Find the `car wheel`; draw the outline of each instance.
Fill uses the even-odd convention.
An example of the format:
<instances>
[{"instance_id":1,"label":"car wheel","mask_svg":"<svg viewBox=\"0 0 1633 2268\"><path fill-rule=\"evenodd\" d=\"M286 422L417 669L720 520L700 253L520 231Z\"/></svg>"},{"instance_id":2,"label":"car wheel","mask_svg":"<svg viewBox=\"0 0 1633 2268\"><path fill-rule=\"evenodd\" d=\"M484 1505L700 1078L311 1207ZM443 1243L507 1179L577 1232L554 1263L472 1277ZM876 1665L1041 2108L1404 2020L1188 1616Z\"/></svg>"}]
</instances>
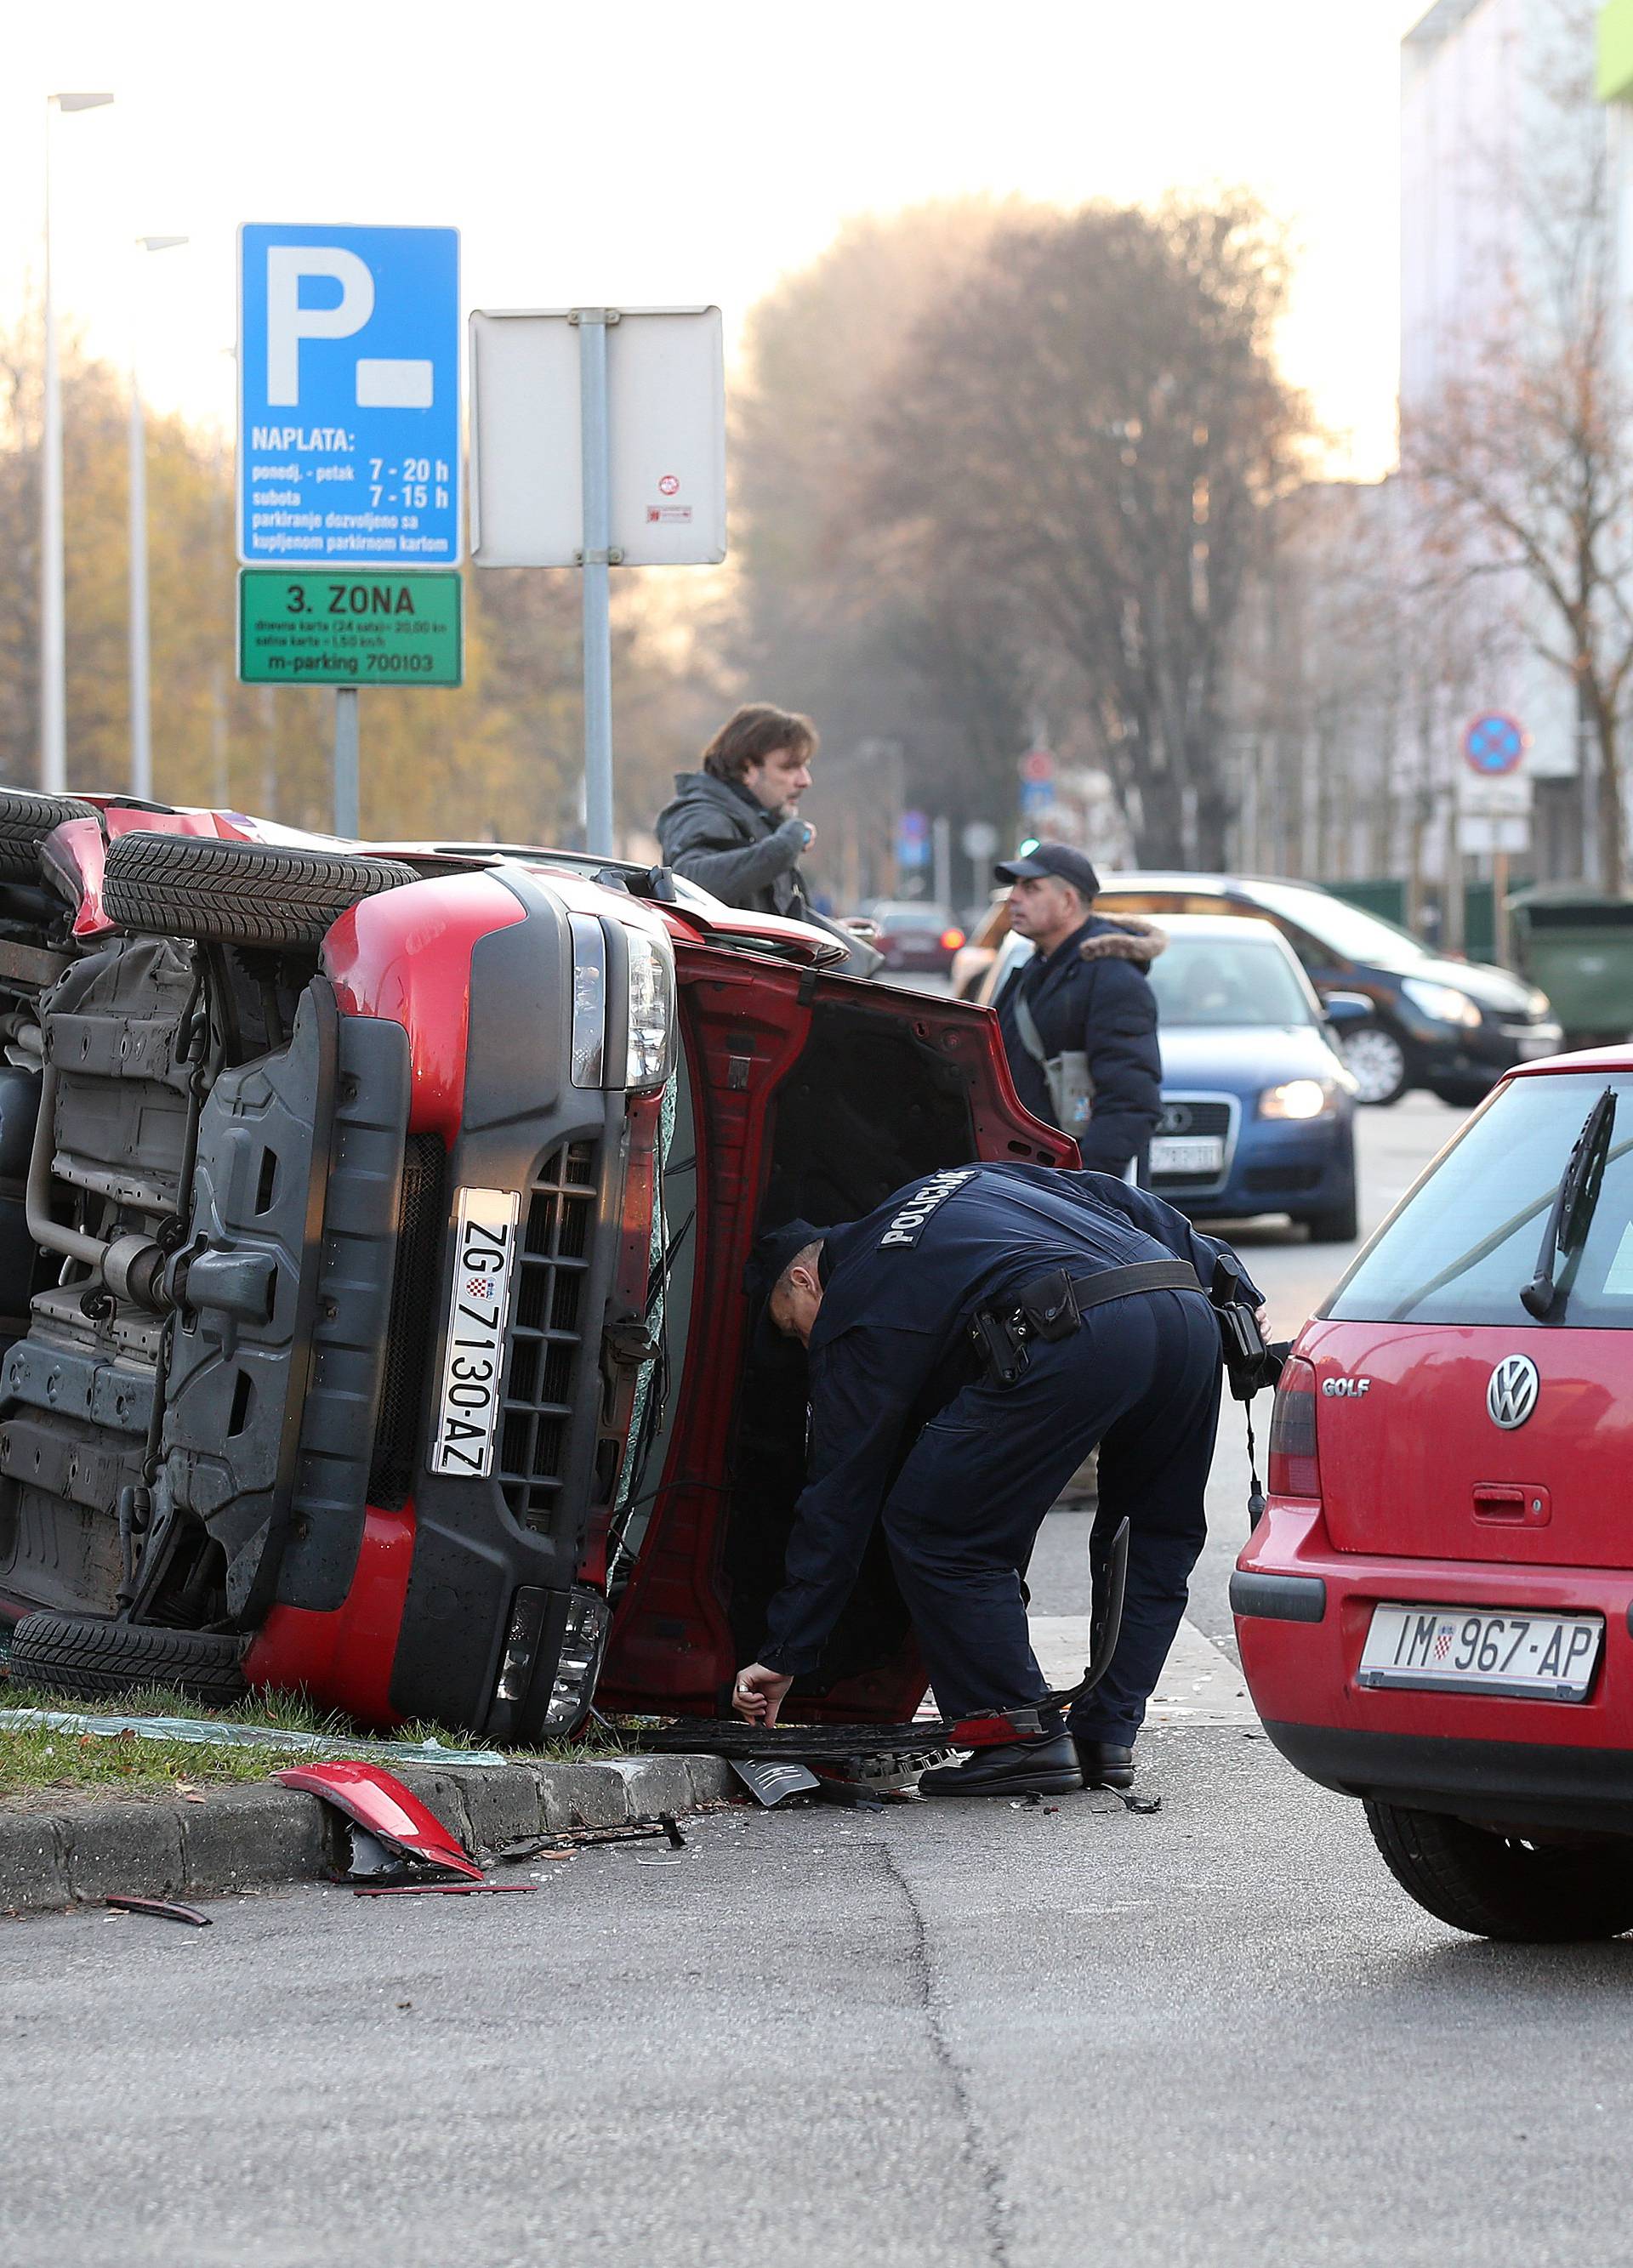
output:
<instances>
[{"instance_id":1,"label":"car wheel","mask_svg":"<svg viewBox=\"0 0 1633 2268\"><path fill-rule=\"evenodd\" d=\"M1344 1065L1357 1082L1357 1101L1380 1107L1394 1104L1406 1091L1408 1082L1406 1053L1395 1035L1380 1024L1368 1025L1343 1038L1339 1049Z\"/></svg>"},{"instance_id":2,"label":"car wheel","mask_svg":"<svg viewBox=\"0 0 1633 2268\"><path fill-rule=\"evenodd\" d=\"M1586 1848L1562 1847L1479 1828L1453 1817L1368 1800L1364 1806L1374 1841L1396 1880L1419 1904L1439 1919L1472 1934L1504 1940L1559 1943L1613 1938L1633 1927L1633 1841Z\"/></svg>"},{"instance_id":3,"label":"car wheel","mask_svg":"<svg viewBox=\"0 0 1633 2268\"><path fill-rule=\"evenodd\" d=\"M147 1686L174 1690L194 1701L220 1705L238 1703L248 1690L240 1663L246 1642L240 1637L38 1612L24 1616L15 1626L8 1660L12 1681L80 1698L104 1698Z\"/></svg>"},{"instance_id":4,"label":"car wheel","mask_svg":"<svg viewBox=\"0 0 1633 2268\"><path fill-rule=\"evenodd\" d=\"M1345 1202L1323 1211L1305 1216L1311 1241L1314 1243L1354 1242L1359 1236L1358 1202L1353 1189Z\"/></svg>"},{"instance_id":5,"label":"car wheel","mask_svg":"<svg viewBox=\"0 0 1633 2268\"><path fill-rule=\"evenodd\" d=\"M281 845L139 832L121 837L109 848L102 892L104 909L121 927L140 932L242 945L316 946L339 917L368 896L417 881L418 873L404 862L341 852L313 852Z\"/></svg>"},{"instance_id":6,"label":"car wheel","mask_svg":"<svg viewBox=\"0 0 1633 2268\"><path fill-rule=\"evenodd\" d=\"M0 792L0 878L40 880L38 856L41 844L57 826L72 818L97 818L94 806L71 798L8 790Z\"/></svg>"}]
</instances>

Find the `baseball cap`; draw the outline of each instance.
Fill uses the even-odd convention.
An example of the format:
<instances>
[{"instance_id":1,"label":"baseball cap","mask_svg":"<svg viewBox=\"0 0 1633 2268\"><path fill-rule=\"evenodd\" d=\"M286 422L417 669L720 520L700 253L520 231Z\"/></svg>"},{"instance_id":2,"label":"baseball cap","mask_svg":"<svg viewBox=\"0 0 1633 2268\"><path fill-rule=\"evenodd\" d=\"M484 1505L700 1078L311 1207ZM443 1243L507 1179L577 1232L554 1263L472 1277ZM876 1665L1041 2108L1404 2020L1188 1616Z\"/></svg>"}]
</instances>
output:
<instances>
[{"instance_id":1,"label":"baseball cap","mask_svg":"<svg viewBox=\"0 0 1633 2268\"><path fill-rule=\"evenodd\" d=\"M1097 871L1086 855L1065 843L1046 841L1038 843L1026 855L996 864L994 871L1000 880L1009 882L1051 876L1066 880L1090 900L1098 895L1100 885Z\"/></svg>"}]
</instances>

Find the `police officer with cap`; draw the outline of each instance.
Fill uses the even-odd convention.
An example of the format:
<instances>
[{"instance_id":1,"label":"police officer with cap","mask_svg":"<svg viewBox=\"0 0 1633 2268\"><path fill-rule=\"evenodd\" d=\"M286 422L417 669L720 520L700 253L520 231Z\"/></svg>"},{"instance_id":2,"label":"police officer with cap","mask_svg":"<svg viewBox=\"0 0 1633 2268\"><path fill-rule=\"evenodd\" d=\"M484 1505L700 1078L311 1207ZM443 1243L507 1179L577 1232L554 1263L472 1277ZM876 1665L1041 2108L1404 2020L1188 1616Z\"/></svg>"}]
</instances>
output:
<instances>
[{"instance_id":1,"label":"police officer with cap","mask_svg":"<svg viewBox=\"0 0 1633 2268\"><path fill-rule=\"evenodd\" d=\"M1204 1495L1220 1399L1222 1329L1209 1297L1234 1291L1241 1314L1260 1304L1232 1252L1150 1196L1105 1174L1010 1164L948 1168L909 1184L867 1218L826 1229L795 1221L760 1241L755 1267L772 1324L809 1348L811 1440L809 1469L758 1658L738 1673L733 1704L740 1716L772 1724L794 1677L815 1670L880 1519L940 1710L954 1720L1001 1712L1016 1734L921 1778L924 1795L1050 1793L1132 1781L1134 1740L1185 1609L1188 1575L1205 1538ZM1131 1523L1122 1630L1108 1673L1063 1727L1030 1647L1023 1579L1043 1516L1095 1444L1101 1446L1099 1538Z\"/></svg>"},{"instance_id":2,"label":"police officer with cap","mask_svg":"<svg viewBox=\"0 0 1633 2268\"><path fill-rule=\"evenodd\" d=\"M994 1003L1016 1094L1033 1115L1061 1128L1077 1140L1083 1166L1120 1175L1142 1154L1161 1117L1161 1074L1156 1005L1147 971L1166 942L1160 927L1139 917L1099 917L1090 910L1100 887L1097 871L1084 853L1064 843L1046 841L994 869L999 879L1010 884L1010 926L1033 942L1033 956L1010 975Z\"/></svg>"}]
</instances>

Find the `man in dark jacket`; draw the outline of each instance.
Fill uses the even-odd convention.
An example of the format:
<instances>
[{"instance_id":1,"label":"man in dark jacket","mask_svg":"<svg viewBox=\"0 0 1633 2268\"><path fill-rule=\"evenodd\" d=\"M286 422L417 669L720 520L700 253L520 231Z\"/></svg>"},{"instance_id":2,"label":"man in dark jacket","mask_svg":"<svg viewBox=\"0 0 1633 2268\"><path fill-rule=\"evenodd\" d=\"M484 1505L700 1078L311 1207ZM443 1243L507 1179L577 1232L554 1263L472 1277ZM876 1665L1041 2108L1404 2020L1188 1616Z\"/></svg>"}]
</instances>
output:
<instances>
[{"instance_id":1,"label":"man in dark jacket","mask_svg":"<svg viewBox=\"0 0 1633 2268\"><path fill-rule=\"evenodd\" d=\"M765 703L753 703L737 710L704 750L702 771L676 776L676 795L657 817L656 828L664 864L737 909L802 921L830 931L848 950L846 973L870 976L883 958L853 932L827 920L812 908L797 861L816 840L816 828L799 815L798 800L808 787L818 737L809 718Z\"/></svg>"},{"instance_id":2,"label":"man in dark jacket","mask_svg":"<svg viewBox=\"0 0 1633 2268\"><path fill-rule=\"evenodd\" d=\"M1208 1293L1217 1263L1236 1256L1151 1196L1102 1174L1016 1165L949 1167L909 1185L862 1220L822 1229L797 1221L762 1240L755 1254L772 1322L809 1349L809 1471L757 1659L738 1673L733 1703L739 1714L773 1723L794 1676L815 1670L880 1520L939 1707L953 1719L1001 1711L1020 1734L921 1780L925 1795L1050 1793L1131 1779L1132 1744L1185 1609L1187 1578L1205 1537L1204 1498L1220 1396L1223 1343ZM1023 1580L1038 1529L1068 1475L1098 1441L1106 1535L1127 1515L1131 1538L1121 1633L1107 1675L1062 1727L1030 1646ZM971 1340L974 1320L986 1354L978 1366ZM1243 1276L1240 1293L1252 1307L1260 1297Z\"/></svg>"},{"instance_id":3,"label":"man in dark jacket","mask_svg":"<svg viewBox=\"0 0 1633 2268\"><path fill-rule=\"evenodd\" d=\"M1021 858L997 865L998 879L1010 884L1010 925L1035 946L1033 958L1009 976L995 1003L1010 1071L1020 1099L1034 1115L1073 1135L1086 1167L1120 1177L1144 1152L1162 1112L1156 1005L1146 972L1165 942L1158 928L1135 917L1110 919L1091 913L1099 880L1088 858L1068 844L1046 841Z\"/></svg>"}]
</instances>

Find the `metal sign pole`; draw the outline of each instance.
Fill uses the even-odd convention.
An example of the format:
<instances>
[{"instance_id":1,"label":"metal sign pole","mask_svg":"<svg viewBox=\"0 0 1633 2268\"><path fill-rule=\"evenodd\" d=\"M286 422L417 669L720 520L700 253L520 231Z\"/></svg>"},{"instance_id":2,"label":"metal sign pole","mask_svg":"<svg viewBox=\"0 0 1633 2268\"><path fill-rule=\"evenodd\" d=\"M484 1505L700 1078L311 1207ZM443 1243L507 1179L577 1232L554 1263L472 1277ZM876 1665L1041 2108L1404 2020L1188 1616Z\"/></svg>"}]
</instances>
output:
<instances>
[{"instance_id":1,"label":"metal sign pole","mask_svg":"<svg viewBox=\"0 0 1633 2268\"><path fill-rule=\"evenodd\" d=\"M333 787L335 834L344 838L357 840L360 831L359 800L359 745L358 689L355 687L336 687L335 697Z\"/></svg>"},{"instance_id":2,"label":"metal sign pole","mask_svg":"<svg viewBox=\"0 0 1633 2268\"><path fill-rule=\"evenodd\" d=\"M579 309L569 318L579 326L582 472L582 627L587 849L611 856L614 851L609 569L617 557L610 549L610 468L607 383L607 326L618 320L617 310Z\"/></svg>"}]
</instances>

